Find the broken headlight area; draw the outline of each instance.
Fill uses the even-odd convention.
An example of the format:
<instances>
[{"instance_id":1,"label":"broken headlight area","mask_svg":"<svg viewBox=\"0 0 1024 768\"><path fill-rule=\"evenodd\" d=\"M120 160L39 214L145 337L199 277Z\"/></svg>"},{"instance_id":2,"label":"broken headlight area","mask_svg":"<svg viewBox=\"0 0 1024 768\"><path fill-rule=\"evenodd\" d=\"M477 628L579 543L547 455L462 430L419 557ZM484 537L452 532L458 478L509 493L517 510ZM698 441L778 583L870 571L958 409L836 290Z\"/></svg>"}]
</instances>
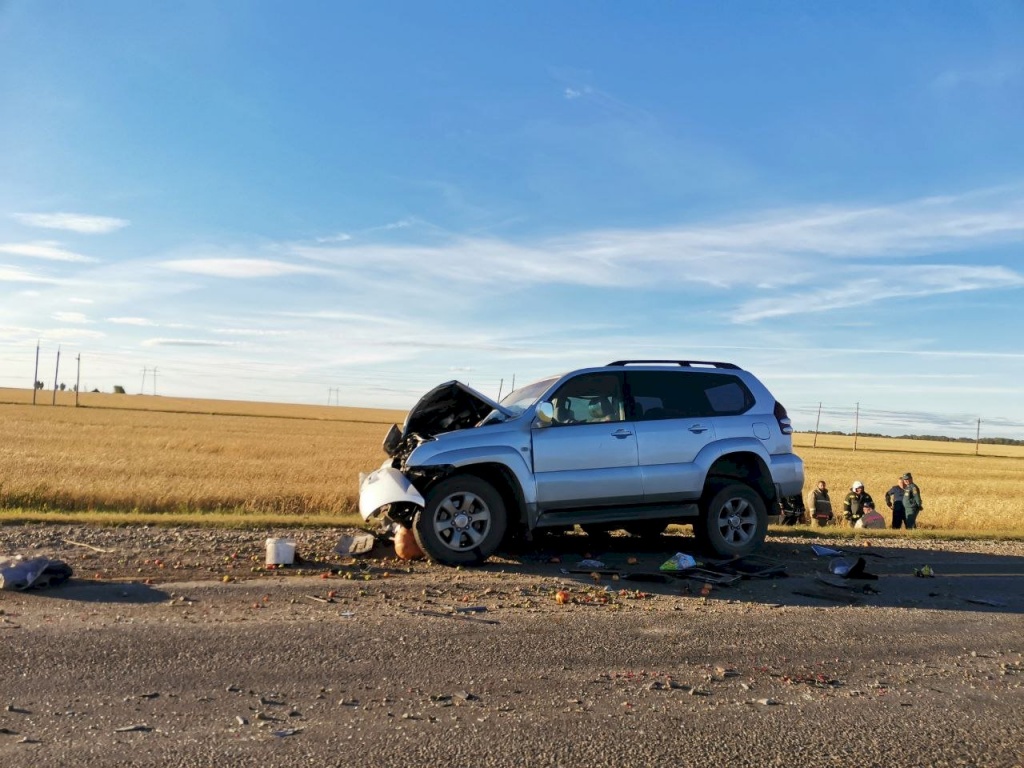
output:
<instances>
[{"instance_id":1,"label":"broken headlight area","mask_svg":"<svg viewBox=\"0 0 1024 768\"><path fill-rule=\"evenodd\" d=\"M402 430L396 425L392 425L383 442L382 447L385 453L393 459L392 464L396 469L401 469L410 454L418 447L433 438L425 438L416 433L411 433L403 436Z\"/></svg>"}]
</instances>

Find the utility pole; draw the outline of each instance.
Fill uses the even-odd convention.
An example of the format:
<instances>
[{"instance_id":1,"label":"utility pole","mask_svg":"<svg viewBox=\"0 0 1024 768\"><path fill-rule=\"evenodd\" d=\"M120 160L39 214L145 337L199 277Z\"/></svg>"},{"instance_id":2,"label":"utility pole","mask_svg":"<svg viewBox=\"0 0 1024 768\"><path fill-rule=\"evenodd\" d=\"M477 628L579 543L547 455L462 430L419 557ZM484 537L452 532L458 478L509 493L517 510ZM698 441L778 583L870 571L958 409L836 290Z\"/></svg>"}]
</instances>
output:
<instances>
[{"instance_id":1,"label":"utility pole","mask_svg":"<svg viewBox=\"0 0 1024 768\"><path fill-rule=\"evenodd\" d=\"M58 347L55 370L54 389L53 387L52 405L55 405L57 388L58 386L59 373L60 351L59 345Z\"/></svg>"},{"instance_id":2,"label":"utility pole","mask_svg":"<svg viewBox=\"0 0 1024 768\"><path fill-rule=\"evenodd\" d=\"M821 410L822 408L822 404L820 401L818 410L816 423L814 436L813 440L812 447L816 447L816 442L819 431Z\"/></svg>"},{"instance_id":3,"label":"utility pole","mask_svg":"<svg viewBox=\"0 0 1024 768\"><path fill-rule=\"evenodd\" d=\"M80 361L81 357L80 353L76 356L77 366L76 374L75 395L75 407L77 408L79 405L80 379Z\"/></svg>"},{"instance_id":4,"label":"utility pole","mask_svg":"<svg viewBox=\"0 0 1024 768\"><path fill-rule=\"evenodd\" d=\"M145 379L148 371L148 370L149 369L144 367L143 371L143 375L142 382L140 389L140 394L144 394Z\"/></svg>"},{"instance_id":5,"label":"utility pole","mask_svg":"<svg viewBox=\"0 0 1024 768\"><path fill-rule=\"evenodd\" d=\"M158 368L154 367L152 372L153 380L153 395L156 396L157 392L157 372Z\"/></svg>"},{"instance_id":6,"label":"utility pole","mask_svg":"<svg viewBox=\"0 0 1024 768\"><path fill-rule=\"evenodd\" d=\"M979 455L980 439L980 429L981 419L979 418L977 422L976 443L976 449L975 456Z\"/></svg>"},{"instance_id":7,"label":"utility pole","mask_svg":"<svg viewBox=\"0 0 1024 768\"><path fill-rule=\"evenodd\" d=\"M859 432L859 402L856 403L855 420L855 429L853 449L855 452L857 448L857 443Z\"/></svg>"},{"instance_id":8,"label":"utility pole","mask_svg":"<svg viewBox=\"0 0 1024 768\"><path fill-rule=\"evenodd\" d=\"M38 379L40 344L37 339L36 355L35 360L35 366L32 386L33 392L32 404L36 405L36 394L38 389L37 385Z\"/></svg>"}]
</instances>

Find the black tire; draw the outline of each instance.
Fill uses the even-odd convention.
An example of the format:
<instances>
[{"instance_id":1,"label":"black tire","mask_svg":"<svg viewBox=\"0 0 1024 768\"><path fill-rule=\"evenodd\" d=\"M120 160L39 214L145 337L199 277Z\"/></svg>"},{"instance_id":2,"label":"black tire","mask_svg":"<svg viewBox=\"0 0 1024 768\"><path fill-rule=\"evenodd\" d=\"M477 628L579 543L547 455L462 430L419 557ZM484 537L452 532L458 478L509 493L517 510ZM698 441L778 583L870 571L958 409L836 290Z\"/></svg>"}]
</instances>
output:
<instances>
[{"instance_id":1,"label":"black tire","mask_svg":"<svg viewBox=\"0 0 1024 768\"><path fill-rule=\"evenodd\" d=\"M428 491L425 508L415 514L412 527L417 542L430 559L446 565L475 565L484 562L499 546L508 527L504 500L498 491L486 481L471 475L457 475L441 481Z\"/></svg>"},{"instance_id":2,"label":"black tire","mask_svg":"<svg viewBox=\"0 0 1024 768\"><path fill-rule=\"evenodd\" d=\"M666 531L668 524L663 521L653 520L648 521L637 521L624 526L625 530L632 535L647 540L657 539Z\"/></svg>"},{"instance_id":3,"label":"black tire","mask_svg":"<svg viewBox=\"0 0 1024 768\"><path fill-rule=\"evenodd\" d=\"M723 487L712 495L702 511L701 519L694 524L694 533L702 549L711 554L723 557L737 557L753 554L763 543L767 534L768 522L766 509L763 499L749 486L739 483L733 483Z\"/></svg>"}]
</instances>

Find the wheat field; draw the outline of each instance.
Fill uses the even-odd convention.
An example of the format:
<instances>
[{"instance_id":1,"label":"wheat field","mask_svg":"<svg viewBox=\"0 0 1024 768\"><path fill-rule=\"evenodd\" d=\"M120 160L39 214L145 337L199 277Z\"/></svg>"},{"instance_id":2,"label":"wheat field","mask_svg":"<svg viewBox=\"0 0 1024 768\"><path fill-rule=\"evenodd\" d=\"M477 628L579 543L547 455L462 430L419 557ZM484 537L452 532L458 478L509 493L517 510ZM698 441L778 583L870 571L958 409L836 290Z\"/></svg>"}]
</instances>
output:
<instances>
[{"instance_id":1,"label":"wheat field","mask_svg":"<svg viewBox=\"0 0 1024 768\"><path fill-rule=\"evenodd\" d=\"M405 418L401 411L83 393L76 409L73 392L58 392L57 407L51 406L52 392L37 393L37 405L31 406L31 390L0 389L0 519L63 519L89 512L90 519L224 523L290 521L323 524L357 524L357 474L378 467L386 458L379 446L389 425ZM806 463L806 491L820 478L828 482L837 512L853 479L861 480L884 512L884 493L904 471L912 471L924 497L925 508L918 520L921 529L1008 534L1024 532L1024 447L982 445L977 457L971 444L861 437L854 452L851 437L825 435L798 435L794 439L796 450Z\"/></svg>"}]
</instances>

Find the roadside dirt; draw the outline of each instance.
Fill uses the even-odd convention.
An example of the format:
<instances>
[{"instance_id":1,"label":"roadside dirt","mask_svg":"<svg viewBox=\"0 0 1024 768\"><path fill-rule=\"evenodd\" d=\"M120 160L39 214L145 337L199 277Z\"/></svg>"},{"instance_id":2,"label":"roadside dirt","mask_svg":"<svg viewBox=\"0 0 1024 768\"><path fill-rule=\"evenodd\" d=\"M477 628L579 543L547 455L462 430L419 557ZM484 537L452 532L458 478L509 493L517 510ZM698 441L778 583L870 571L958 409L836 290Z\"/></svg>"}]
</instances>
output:
<instances>
[{"instance_id":1,"label":"roadside dirt","mask_svg":"<svg viewBox=\"0 0 1024 768\"><path fill-rule=\"evenodd\" d=\"M598 595L627 589L665 596L686 595L705 589L702 579L670 578L659 574L659 566L678 551L703 559L689 535L665 535L650 541L624 535L595 539L580 534L546 538L520 552L501 552L481 568L454 569L422 561L399 561L390 543L379 539L370 553L350 557L334 551L343 536L362 532L353 529L237 530L186 528L22 525L0 527L0 556L47 557L64 561L74 569L75 582L139 582L150 585L198 581L251 582L315 576L332 583L354 580L363 584L387 581L389 590L414 593L438 584L470 584L495 573L506 573L527 581L552 585L564 581L570 589ZM1024 607L1024 541L952 541L862 537L855 541L773 536L743 570L744 578L727 585L711 584L716 598L800 605L854 603L942 608L974 606L1020 613ZM828 557L816 556L811 545L815 543L842 551L842 560L864 559L866 570L880 579L844 580L830 573ZM265 566L266 539L288 538L296 542L296 563L275 568ZM758 572L775 568L782 578L757 578ZM934 575L931 579L914 576L927 565ZM603 567L586 567L594 559Z\"/></svg>"},{"instance_id":2,"label":"roadside dirt","mask_svg":"<svg viewBox=\"0 0 1024 768\"><path fill-rule=\"evenodd\" d=\"M838 579L805 538L773 536L751 566L785 572L726 585L660 576L657 567L677 551L693 551L690 536L666 536L651 544L616 536L599 546L585 536L555 537L524 553L503 553L479 569L455 569L395 559L387 546L354 558L333 552L345 530L249 531L39 526L0 527L0 555L47 556L71 564L76 575L64 586L0 596L0 729L0 760L6 765L211 765L308 763L375 765L586 766L648 764L765 765L1022 766L1024 690L1024 542L819 541L840 548L878 579ZM302 562L275 571L264 568L265 539L291 535ZM913 575L927 565L933 577Z\"/></svg>"}]
</instances>

